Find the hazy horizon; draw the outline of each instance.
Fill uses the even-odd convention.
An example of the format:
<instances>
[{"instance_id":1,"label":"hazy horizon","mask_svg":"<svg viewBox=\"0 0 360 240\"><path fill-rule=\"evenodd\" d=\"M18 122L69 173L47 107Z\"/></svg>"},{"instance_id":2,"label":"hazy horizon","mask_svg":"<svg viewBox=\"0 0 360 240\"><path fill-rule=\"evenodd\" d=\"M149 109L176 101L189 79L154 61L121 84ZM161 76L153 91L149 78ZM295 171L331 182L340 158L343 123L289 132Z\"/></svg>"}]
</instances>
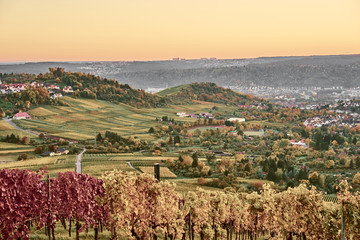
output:
<instances>
[{"instance_id":1,"label":"hazy horizon","mask_svg":"<svg viewBox=\"0 0 360 240\"><path fill-rule=\"evenodd\" d=\"M356 0L345 0L340 2L336 0L300 1L279 0L271 1L263 0L245 1L231 0L225 1L207 0L172 2L164 0L147 1L143 0L127 1L109 0L102 2L92 0L60 1L35 0L31 1L21 0L0 0L0 25L3 34L0 39L0 62L93 61L139 61L170 60L174 58L197 59L201 58L236 59L283 56L336 55L360 53L360 2Z\"/></svg>"},{"instance_id":2,"label":"hazy horizon","mask_svg":"<svg viewBox=\"0 0 360 240\"><path fill-rule=\"evenodd\" d=\"M78 61L66 60L59 61L53 60L49 60L41 61L43 60L35 61L7 61L9 62L4 61L0 61L0 64L10 64L8 65L15 64L36 63L54 63L58 62L67 63L74 63L95 62L153 62L170 61L174 61L175 58L179 58L181 60L179 61L194 60L238 60L269 58L281 58L302 57L315 57L320 56L318 57L327 56L355 56L360 55L360 53L355 53L351 54L325 54L303 55L290 55L284 56L280 55L268 56L263 56L244 58L240 57L236 58L219 58L213 57L205 58L185 58L174 57L171 59L161 59L139 60L86 60L76 60Z\"/></svg>"}]
</instances>

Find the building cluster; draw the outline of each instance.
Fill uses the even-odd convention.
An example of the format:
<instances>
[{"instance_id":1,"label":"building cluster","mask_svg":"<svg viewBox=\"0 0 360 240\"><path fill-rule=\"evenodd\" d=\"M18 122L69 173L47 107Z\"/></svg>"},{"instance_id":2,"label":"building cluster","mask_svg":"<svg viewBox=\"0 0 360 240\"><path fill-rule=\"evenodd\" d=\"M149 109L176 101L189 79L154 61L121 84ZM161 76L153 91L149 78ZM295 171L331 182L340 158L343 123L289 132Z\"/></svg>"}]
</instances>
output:
<instances>
[{"instance_id":1,"label":"building cluster","mask_svg":"<svg viewBox=\"0 0 360 240\"><path fill-rule=\"evenodd\" d=\"M0 84L0 94L4 95L9 94L20 92L24 90L26 90L26 88L30 86L28 83L20 83L18 84L14 83L12 84Z\"/></svg>"},{"instance_id":2,"label":"building cluster","mask_svg":"<svg viewBox=\"0 0 360 240\"><path fill-rule=\"evenodd\" d=\"M311 128L326 126L347 126L354 127L358 124L360 123L360 119L359 115L358 115L354 117L350 116L351 117L346 117L343 115L336 115L335 117L333 116L318 116L311 118L309 118L304 121L304 125L308 127L313 127Z\"/></svg>"},{"instance_id":3,"label":"building cluster","mask_svg":"<svg viewBox=\"0 0 360 240\"><path fill-rule=\"evenodd\" d=\"M258 104L260 105L239 105L237 106L241 109L250 109L254 108L258 109L267 110L269 107L266 105Z\"/></svg>"},{"instance_id":4,"label":"building cluster","mask_svg":"<svg viewBox=\"0 0 360 240\"><path fill-rule=\"evenodd\" d=\"M32 88L41 87L47 89L52 99L58 98L63 96L62 93L72 93L73 91L72 87L70 86L65 86L62 90L58 85L49 83L43 83L37 82L35 81L29 84L30 83L20 83L2 84L0 80L0 95L7 95L20 92L25 90L28 88Z\"/></svg>"},{"instance_id":5,"label":"building cluster","mask_svg":"<svg viewBox=\"0 0 360 240\"><path fill-rule=\"evenodd\" d=\"M62 148L57 149L55 152L50 151L46 151L41 154L41 156L54 156L67 155L69 152L69 150Z\"/></svg>"},{"instance_id":6,"label":"building cluster","mask_svg":"<svg viewBox=\"0 0 360 240\"><path fill-rule=\"evenodd\" d=\"M205 112L206 113L193 114L195 113L189 113L189 114L185 112L179 112L178 111L177 116L181 117L198 118L212 119L214 118L213 114Z\"/></svg>"}]
</instances>

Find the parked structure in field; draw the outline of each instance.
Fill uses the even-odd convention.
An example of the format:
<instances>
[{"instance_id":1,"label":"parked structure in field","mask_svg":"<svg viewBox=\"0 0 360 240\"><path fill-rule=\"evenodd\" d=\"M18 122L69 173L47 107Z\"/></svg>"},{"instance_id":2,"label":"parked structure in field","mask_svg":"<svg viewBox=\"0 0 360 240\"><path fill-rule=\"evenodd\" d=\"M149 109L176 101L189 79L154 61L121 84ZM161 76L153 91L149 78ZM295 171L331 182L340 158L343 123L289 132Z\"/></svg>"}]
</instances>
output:
<instances>
[{"instance_id":1,"label":"parked structure in field","mask_svg":"<svg viewBox=\"0 0 360 240\"><path fill-rule=\"evenodd\" d=\"M56 150L56 153L60 153L62 155L67 155L69 152L69 150L62 148L60 148Z\"/></svg>"}]
</instances>

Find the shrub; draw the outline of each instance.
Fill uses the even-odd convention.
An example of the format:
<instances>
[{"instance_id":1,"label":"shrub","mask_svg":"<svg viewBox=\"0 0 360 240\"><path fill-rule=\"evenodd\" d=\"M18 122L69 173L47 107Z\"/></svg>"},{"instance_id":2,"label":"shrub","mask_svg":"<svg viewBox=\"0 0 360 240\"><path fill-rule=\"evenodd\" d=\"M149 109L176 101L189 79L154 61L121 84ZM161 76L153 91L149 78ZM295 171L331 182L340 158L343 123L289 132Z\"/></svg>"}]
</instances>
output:
<instances>
[{"instance_id":1,"label":"shrub","mask_svg":"<svg viewBox=\"0 0 360 240\"><path fill-rule=\"evenodd\" d=\"M201 177L202 178L198 178L197 181L197 183L200 185L206 185L207 184L207 180Z\"/></svg>"},{"instance_id":2,"label":"shrub","mask_svg":"<svg viewBox=\"0 0 360 240\"><path fill-rule=\"evenodd\" d=\"M28 159L28 154L24 153L23 153L19 155L18 160L24 160Z\"/></svg>"}]
</instances>

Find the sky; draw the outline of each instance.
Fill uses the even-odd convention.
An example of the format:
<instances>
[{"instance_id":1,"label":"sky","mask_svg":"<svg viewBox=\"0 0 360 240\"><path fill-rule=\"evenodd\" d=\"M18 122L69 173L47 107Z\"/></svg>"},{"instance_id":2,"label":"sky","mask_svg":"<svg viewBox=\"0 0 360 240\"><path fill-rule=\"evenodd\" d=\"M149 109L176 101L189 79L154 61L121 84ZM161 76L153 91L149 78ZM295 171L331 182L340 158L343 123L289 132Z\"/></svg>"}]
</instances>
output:
<instances>
[{"instance_id":1,"label":"sky","mask_svg":"<svg viewBox=\"0 0 360 240\"><path fill-rule=\"evenodd\" d=\"M177 57L190 59L215 57L221 59L228 58L252 58L264 56L293 56L316 55L360 54L360 0L354 0L180 0L30 0L0 0L0 62L25 61L122 61L145 60L165 60Z\"/></svg>"}]
</instances>

